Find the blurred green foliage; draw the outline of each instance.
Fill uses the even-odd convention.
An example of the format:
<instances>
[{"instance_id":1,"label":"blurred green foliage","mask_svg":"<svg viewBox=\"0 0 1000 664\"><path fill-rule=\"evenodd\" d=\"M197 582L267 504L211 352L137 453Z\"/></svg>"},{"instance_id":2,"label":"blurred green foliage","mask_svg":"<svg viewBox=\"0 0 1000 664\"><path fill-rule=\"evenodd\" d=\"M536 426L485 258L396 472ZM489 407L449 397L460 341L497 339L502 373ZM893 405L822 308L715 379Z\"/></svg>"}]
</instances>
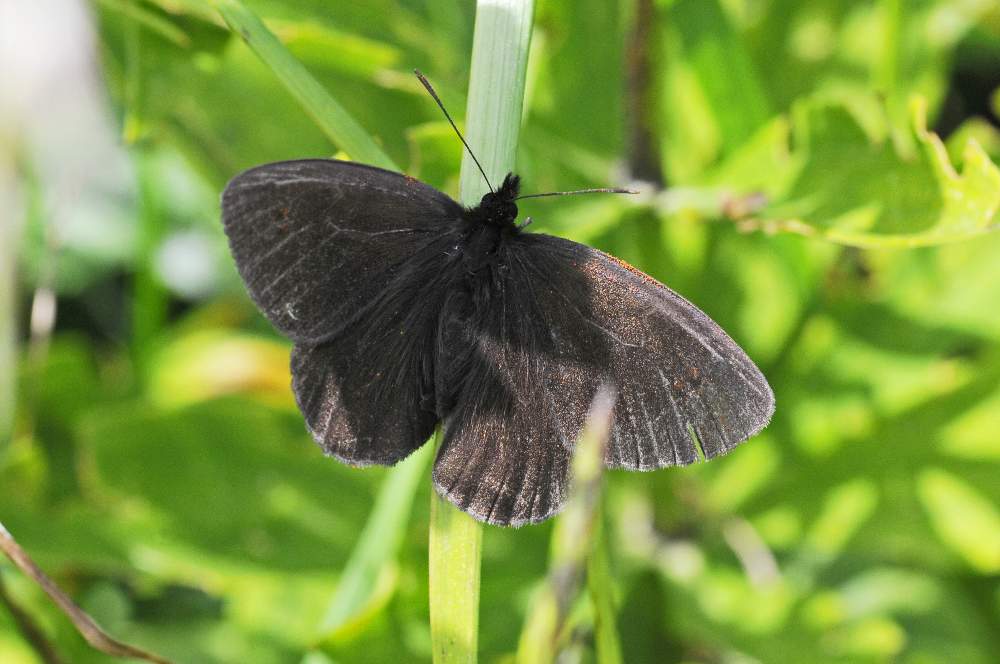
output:
<instances>
[{"instance_id":1,"label":"blurred green foliage","mask_svg":"<svg viewBox=\"0 0 1000 664\"><path fill-rule=\"evenodd\" d=\"M631 131L640 115L667 185L638 201L608 196L524 202L538 229L593 244L643 268L701 306L755 357L776 390L778 408L770 428L732 454L709 464L644 474L611 473L605 494L603 556L624 662L995 662L1000 645L1000 237L986 232L1000 223L1000 11L993 0L668 0L629 2L538 0L518 167L530 192L616 183L635 170ZM241 168L272 160L336 154L340 149L218 13L198 0L98 0L90 6L108 99L128 156L128 187L99 210L71 201L62 215L94 220L53 249L44 173L27 148L15 146L27 219L18 255L18 326L26 331L32 294L54 285L59 309L52 339L21 336L15 436L0 442L0 519L48 571L112 633L183 662L429 662L426 556L429 482L421 480L410 517L387 521L402 549L377 567L352 564L375 580L364 605L331 636L321 628L387 471L350 469L322 456L307 436L288 392L287 346L255 312L232 269L218 219L218 193ZM418 0L329 3L316 0L246 0L305 68L405 171L455 195L462 148L409 71L423 69L456 116L464 106L474 5ZM482 662L512 662L533 595L545 580L551 523L517 530L485 529L479 642ZM69 662L101 662L27 580L0 564L8 592L33 614ZM652 71L638 106L627 86L640 8L652 12L644 49ZM571 650L593 662L596 620L585 602L571 612ZM0 662L36 662L7 612L0 610Z\"/></svg>"}]
</instances>

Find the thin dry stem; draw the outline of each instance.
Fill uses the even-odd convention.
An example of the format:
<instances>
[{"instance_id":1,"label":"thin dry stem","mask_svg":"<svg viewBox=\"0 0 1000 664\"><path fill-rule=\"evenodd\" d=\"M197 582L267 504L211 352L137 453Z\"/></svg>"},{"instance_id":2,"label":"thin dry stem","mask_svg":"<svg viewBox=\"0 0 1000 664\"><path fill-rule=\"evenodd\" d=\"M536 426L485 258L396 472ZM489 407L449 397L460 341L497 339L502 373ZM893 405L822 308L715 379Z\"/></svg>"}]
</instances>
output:
<instances>
[{"instance_id":1,"label":"thin dry stem","mask_svg":"<svg viewBox=\"0 0 1000 664\"><path fill-rule=\"evenodd\" d=\"M0 522L0 550L26 575L39 585L55 604L69 619L86 641L96 650L115 657L140 659L157 664L172 664L169 660L113 638L100 628L92 618L72 601L40 568L29 556Z\"/></svg>"}]
</instances>

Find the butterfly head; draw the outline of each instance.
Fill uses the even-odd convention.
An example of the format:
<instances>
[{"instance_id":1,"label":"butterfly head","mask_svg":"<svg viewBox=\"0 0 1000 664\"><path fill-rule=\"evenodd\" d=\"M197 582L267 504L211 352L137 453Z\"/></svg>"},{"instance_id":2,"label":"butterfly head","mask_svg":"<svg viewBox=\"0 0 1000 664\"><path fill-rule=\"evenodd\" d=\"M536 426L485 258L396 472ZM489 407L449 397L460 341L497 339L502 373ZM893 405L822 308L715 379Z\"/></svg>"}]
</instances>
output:
<instances>
[{"instance_id":1,"label":"butterfly head","mask_svg":"<svg viewBox=\"0 0 1000 664\"><path fill-rule=\"evenodd\" d=\"M520 180L519 176L509 172L500 187L494 192L489 192L483 196L479 205L471 211L479 222L499 228L515 228L515 223L518 213L518 208L515 202L519 192Z\"/></svg>"}]
</instances>

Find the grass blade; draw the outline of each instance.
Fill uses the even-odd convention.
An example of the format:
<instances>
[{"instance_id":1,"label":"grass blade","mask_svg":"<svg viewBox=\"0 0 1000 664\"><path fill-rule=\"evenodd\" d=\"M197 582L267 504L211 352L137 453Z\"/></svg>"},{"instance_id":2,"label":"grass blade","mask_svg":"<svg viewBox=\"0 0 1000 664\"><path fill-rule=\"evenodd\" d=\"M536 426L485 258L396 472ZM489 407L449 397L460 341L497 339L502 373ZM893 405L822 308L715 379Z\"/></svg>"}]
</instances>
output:
<instances>
[{"instance_id":1,"label":"grass blade","mask_svg":"<svg viewBox=\"0 0 1000 664\"><path fill-rule=\"evenodd\" d=\"M432 492L430 520L429 553L429 585L430 619L433 658L434 664L473 664L477 661L480 572L482 525L439 496L436 492ZM440 441L440 428L434 446L436 451Z\"/></svg>"},{"instance_id":2,"label":"grass blade","mask_svg":"<svg viewBox=\"0 0 1000 664\"><path fill-rule=\"evenodd\" d=\"M549 664L557 659L564 635L566 620L593 550L598 527L604 465L603 459L610 429L614 397L603 389L595 398L587 424L574 450L570 493L563 513L559 518L553 536L553 550L548 579L536 598L527 618L520 640L517 657L518 664ZM599 662L615 662L617 638L610 640L608 632L614 625L604 588L595 588L602 602L594 608L602 612L599 616L598 653L607 656ZM599 582L607 582L607 574L605 569Z\"/></svg>"},{"instance_id":3,"label":"grass blade","mask_svg":"<svg viewBox=\"0 0 1000 664\"><path fill-rule=\"evenodd\" d=\"M287 88L335 145L345 152L354 160L392 170L400 170L361 126L308 72L305 68L264 24L259 17L238 0L211 0L213 4L233 32L241 36L262 61L269 66L282 83Z\"/></svg>"},{"instance_id":4,"label":"grass blade","mask_svg":"<svg viewBox=\"0 0 1000 664\"><path fill-rule=\"evenodd\" d=\"M334 596L328 608L321 627L323 640L334 639L341 633L348 630L371 600L375 592L380 575L393 560L401 544L410 515L412 502L432 454L432 445L426 445L390 471L382 484L374 508L346 565Z\"/></svg>"},{"instance_id":5,"label":"grass blade","mask_svg":"<svg viewBox=\"0 0 1000 664\"><path fill-rule=\"evenodd\" d=\"M131 0L97 0L100 5L111 11L115 11L127 17L180 48L189 48L191 41L185 32L172 22L160 16L156 13L143 8L140 4Z\"/></svg>"},{"instance_id":6,"label":"grass blade","mask_svg":"<svg viewBox=\"0 0 1000 664\"><path fill-rule=\"evenodd\" d=\"M466 114L466 138L492 182L497 186L505 174L514 169L516 148L521 123L527 59L529 48L534 4L532 0L480 0L477 4L468 104ZM475 205L488 188L473 162L467 155L462 162L460 189L462 203Z\"/></svg>"},{"instance_id":7,"label":"grass blade","mask_svg":"<svg viewBox=\"0 0 1000 664\"><path fill-rule=\"evenodd\" d=\"M595 518L595 529L593 537L593 547L587 567L587 584L594 615L594 629L596 648L596 661L600 664L621 664L623 660L620 641L617 633L611 571L608 558L607 528L599 511Z\"/></svg>"},{"instance_id":8,"label":"grass blade","mask_svg":"<svg viewBox=\"0 0 1000 664\"><path fill-rule=\"evenodd\" d=\"M480 0L477 4L468 103L466 113L466 138L490 179L499 183L504 175L513 169L522 113L526 69L534 9L533 0ZM433 661L437 664L473 664L477 661L479 592L482 525L433 492L432 500L429 551L429 592ZM467 204L476 204L488 188L473 160L466 154L463 158L460 183L460 199Z\"/></svg>"}]
</instances>

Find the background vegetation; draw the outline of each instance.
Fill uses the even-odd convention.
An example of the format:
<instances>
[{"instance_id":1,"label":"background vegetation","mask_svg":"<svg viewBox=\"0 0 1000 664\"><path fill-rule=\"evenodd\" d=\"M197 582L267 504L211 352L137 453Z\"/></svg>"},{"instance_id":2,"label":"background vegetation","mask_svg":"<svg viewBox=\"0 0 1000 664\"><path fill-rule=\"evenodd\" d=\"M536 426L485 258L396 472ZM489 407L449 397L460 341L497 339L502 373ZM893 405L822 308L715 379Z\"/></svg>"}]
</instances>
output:
<instances>
[{"instance_id":1,"label":"background vegetation","mask_svg":"<svg viewBox=\"0 0 1000 664\"><path fill-rule=\"evenodd\" d=\"M610 610L625 662L994 662L1000 643L1000 235L986 232L1000 224L1000 11L993 0L636 0L538 0L517 164L529 192L647 181L640 201L612 196L525 202L538 229L592 244L635 264L699 304L749 351L775 386L778 408L770 428L729 456L692 468L608 475L590 595L574 603L561 645L570 661L614 660L595 644ZM308 438L289 393L288 348L249 303L230 261L218 217L218 192L239 169L272 160L338 154L325 116L307 112L292 93L289 67L262 60L229 25L245 6L230 0L100 0L38 17L30 2L13 3L2 26L19 59L0 91L0 190L4 203L0 268L0 520L76 600L114 634L182 662L429 662L426 453L398 471L349 468L324 458ZM455 116L464 110L474 14L473 4L415 0L330 3L317 0L246 0L286 48L404 171L456 195L461 147L409 70L427 72ZM547 570L553 522L516 530L484 529L479 659L509 663ZM0 563L6 605L26 610L67 662L102 662L26 578ZM7 610L0 609L0 662L40 662Z\"/></svg>"}]
</instances>

